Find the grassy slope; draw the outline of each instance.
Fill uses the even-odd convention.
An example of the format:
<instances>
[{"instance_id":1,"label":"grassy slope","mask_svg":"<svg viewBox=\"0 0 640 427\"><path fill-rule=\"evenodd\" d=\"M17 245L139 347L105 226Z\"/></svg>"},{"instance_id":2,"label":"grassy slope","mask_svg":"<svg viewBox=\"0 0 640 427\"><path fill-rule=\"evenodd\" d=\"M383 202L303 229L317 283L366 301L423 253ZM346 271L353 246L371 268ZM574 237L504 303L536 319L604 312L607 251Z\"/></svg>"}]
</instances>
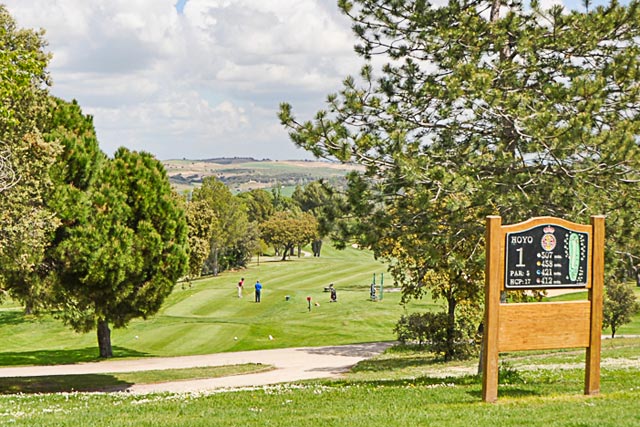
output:
<instances>
[{"instance_id":1,"label":"grassy slope","mask_svg":"<svg viewBox=\"0 0 640 427\"><path fill-rule=\"evenodd\" d=\"M544 352L524 352L502 355L501 360L512 364L511 375L501 381L498 404L483 404L480 397L481 381L475 376L440 378L435 372L455 372L458 367L469 369L476 361L441 364L422 353L392 353L364 363L343 381L309 381L300 386L282 386L260 390L207 395L192 394L137 396L125 394L69 394L0 396L0 425L49 426L107 425L114 426L343 426L436 426L639 426L640 420L637 403L640 398L640 369L604 363L602 374L602 395L594 397L581 396L584 379L584 350L566 350L548 354ZM322 259L305 258L284 263L269 262L245 271L196 282L192 288L175 290L160 313L148 322L135 322L127 331L117 331L113 339L123 353L171 354L213 348L217 351L286 345L310 341L314 344L344 340L365 341L390 337L387 326L393 324L402 309L396 304L399 294L387 293L382 303L367 302L368 286L372 272L383 271L367 254L351 249L344 253L325 248ZM5 352L0 357L6 361L13 347L14 354L26 359L29 349L65 348L67 357L88 344L95 351L93 334L76 336L51 320L24 319L14 306L0 312L0 342ZM638 361L640 338L603 341L603 360ZM249 285L257 278L264 282L266 290L262 304L251 303L250 298L236 299L235 283L242 273ZM321 289L332 280L339 290L339 304L327 304L328 296ZM305 298L309 294L322 305L308 312ZM560 369L554 365L573 363L576 368ZM545 369L525 370L527 365L539 366ZM635 330L637 319L623 333ZM581 299L585 295L573 295L562 298ZM56 352L39 350L51 358ZM269 332L277 339L271 341L264 336ZM291 295L292 301L284 302L284 295ZM310 332L305 338L300 330Z\"/></svg>"},{"instance_id":2,"label":"grassy slope","mask_svg":"<svg viewBox=\"0 0 640 427\"><path fill-rule=\"evenodd\" d=\"M113 330L112 339L116 357L161 356L182 355L282 347L329 345L393 339L392 327L404 310L399 304L400 293L387 291L382 302L373 303L368 300L368 286L374 273L384 272L383 265L373 259L369 253L350 248L340 252L325 244L321 258L305 257L285 262L262 261L259 266L252 264L249 269L197 281L191 287L178 285L159 313L147 320L134 320L127 329ZM50 317L25 317L19 307L8 303L0 307L0 365L13 365L69 363L96 359L97 348L95 333L77 334ZM252 303L251 286L259 278L265 286L263 302L259 304ZM622 326L618 335L640 335L640 316L636 316L631 324ZM328 304L329 296L322 289L333 281L338 289L338 304ZM245 298L236 298L236 283L242 275L246 280ZM410 303L408 310L434 308L430 300ZM307 295L321 305L307 310ZM393 287L390 276L385 276L385 289ZM583 299L584 295L579 293L561 297ZM285 295L290 295L290 301L285 301ZM640 288L635 289L640 297Z\"/></svg>"},{"instance_id":3,"label":"grassy slope","mask_svg":"<svg viewBox=\"0 0 640 427\"><path fill-rule=\"evenodd\" d=\"M33 395L0 396L0 424L23 426L87 426L91 425L140 426L334 426L370 427L375 426L501 426L634 427L640 425L640 414L637 409L637 402L640 397L640 370L621 367L603 369L601 396L583 396L584 371L582 367L559 369L552 365L557 362L539 354L523 355L518 364L533 363L541 368L532 370L512 369L502 379L499 389L499 401L495 404L481 403L481 379L474 375L447 377L430 374L429 371L454 372L455 364L447 365L435 362L429 354L408 351L395 351L361 363L355 371L342 380L314 381L227 393L201 394L168 394L132 396L125 393ZM640 339L607 340L602 352L605 360L633 356L637 361ZM583 350L577 362L584 364ZM463 362L464 367L475 362Z\"/></svg>"},{"instance_id":4,"label":"grassy slope","mask_svg":"<svg viewBox=\"0 0 640 427\"><path fill-rule=\"evenodd\" d=\"M158 314L147 320L134 320L127 329L112 331L112 341L116 357L189 355L253 349L329 345L395 339L391 329L404 310L399 304L400 293L386 291L383 302L368 301L369 286L373 273L383 273L384 266L373 259L370 253L350 248L340 252L325 244L321 258L305 257L279 262L261 260L259 267L253 263L248 270L228 273L194 282L191 287L178 285ZM5 305L0 308L0 365L65 363L94 360L97 352L95 333L77 334L52 318L25 317L18 306ZM264 284L263 301L259 304L254 303L250 290L258 278ZM329 295L322 290L333 281L338 291L338 304L329 303ZM245 297L238 300L236 285L241 276L245 277ZM432 308L429 301L410 303L408 310ZM308 312L306 296L321 304ZM385 277L385 288L393 287L389 277Z\"/></svg>"}]
</instances>

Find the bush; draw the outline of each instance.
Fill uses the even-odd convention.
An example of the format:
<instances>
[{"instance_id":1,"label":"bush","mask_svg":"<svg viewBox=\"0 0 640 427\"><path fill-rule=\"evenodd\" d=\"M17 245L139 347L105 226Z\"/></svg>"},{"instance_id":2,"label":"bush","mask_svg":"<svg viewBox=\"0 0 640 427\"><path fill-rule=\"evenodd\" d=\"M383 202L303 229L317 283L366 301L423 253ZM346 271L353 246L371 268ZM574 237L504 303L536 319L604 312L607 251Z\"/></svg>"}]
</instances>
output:
<instances>
[{"instance_id":1,"label":"bush","mask_svg":"<svg viewBox=\"0 0 640 427\"><path fill-rule=\"evenodd\" d=\"M625 283L613 282L608 282L605 287L605 292L603 310L603 328L611 327L611 338L615 337L616 332L620 326L631 322L632 318L640 309L640 304L638 304L635 294L631 287Z\"/></svg>"},{"instance_id":2,"label":"bush","mask_svg":"<svg viewBox=\"0 0 640 427\"><path fill-rule=\"evenodd\" d=\"M443 356L447 359L466 359L474 353L477 346L475 338L476 332L469 322L462 320L456 320L452 326L448 314L444 312L427 312L423 313L413 313L407 316L402 315L393 330L401 344L413 343L425 348L438 356Z\"/></svg>"},{"instance_id":3,"label":"bush","mask_svg":"<svg viewBox=\"0 0 640 427\"><path fill-rule=\"evenodd\" d=\"M402 315L394 328L394 332L397 336L397 338L402 344L417 343L421 348L427 340L428 336L428 326L429 320L427 315L430 315L434 313L413 313L407 316Z\"/></svg>"}]
</instances>

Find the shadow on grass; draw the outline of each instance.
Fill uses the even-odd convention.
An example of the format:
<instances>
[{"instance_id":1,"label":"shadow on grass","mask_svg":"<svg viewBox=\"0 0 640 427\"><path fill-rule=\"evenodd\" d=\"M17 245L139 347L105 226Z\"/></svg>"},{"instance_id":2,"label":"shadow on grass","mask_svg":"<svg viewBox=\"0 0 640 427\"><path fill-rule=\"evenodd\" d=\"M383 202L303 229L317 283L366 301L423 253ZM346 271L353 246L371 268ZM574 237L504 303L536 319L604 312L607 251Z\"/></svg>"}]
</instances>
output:
<instances>
[{"instance_id":1,"label":"shadow on grass","mask_svg":"<svg viewBox=\"0 0 640 427\"><path fill-rule=\"evenodd\" d=\"M375 342L371 343L366 343L332 346L299 349L298 351L313 354L331 355L353 357L373 357L383 352L394 344L394 342Z\"/></svg>"},{"instance_id":2,"label":"shadow on grass","mask_svg":"<svg viewBox=\"0 0 640 427\"><path fill-rule=\"evenodd\" d=\"M443 385L467 386L476 385L481 383L481 377L474 375L467 375L463 376L457 376L437 377L423 376L415 378L388 379L370 380L359 380L355 381L345 380L341 380L333 381L334 384L347 385L356 384L369 387L405 387L410 385L417 387L431 387Z\"/></svg>"},{"instance_id":3,"label":"shadow on grass","mask_svg":"<svg viewBox=\"0 0 640 427\"><path fill-rule=\"evenodd\" d=\"M34 377L18 377L2 378L0 385L0 394L13 394L22 393L26 394L45 393L76 392L106 392L125 391L134 384L119 379L109 374L84 374L82 375L40 376Z\"/></svg>"},{"instance_id":4,"label":"shadow on grass","mask_svg":"<svg viewBox=\"0 0 640 427\"><path fill-rule=\"evenodd\" d=\"M93 362L103 360L99 356L99 351L97 346L77 349L59 350L42 350L23 352L0 352L0 367L31 365L46 365L73 364L83 362ZM121 347L114 346L113 349L114 358L135 357L144 357L149 354Z\"/></svg>"},{"instance_id":5,"label":"shadow on grass","mask_svg":"<svg viewBox=\"0 0 640 427\"><path fill-rule=\"evenodd\" d=\"M24 312L11 310L11 311L6 310L2 310L0 313L0 325L16 325L20 324L24 322L25 316Z\"/></svg>"},{"instance_id":6,"label":"shadow on grass","mask_svg":"<svg viewBox=\"0 0 640 427\"><path fill-rule=\"evenodd\" d=\"M536 396L543 396L540 392L533 390L529 389L517 388L507 388L499 385L498 390L498 399L503 398L520 398ZM475 398L482 399L482 390L471 390L466 393Z\"/></svg>"},{"instance_id":7,"label":"shadow on grass","mask_svg":"<svg viewBox=\"0 0 640 427\"><path fill-rule=\"evenodd\" d=\"M346 386L354 384L365 387L376 389L383 387L398 388L405 388L409 387L419 389L421 388L430 389L442 387L469 387L470 389L465 391L467 395L471 396L476 399L482 400L482 377L478 375L467 375L463 376L432 377L426 376L408 379L370 380L352 382L348 380L343 380L333 381L333 385ZM499 392L499 398L516 398L536 396L541 396L540 392L533 389L528 389L521 385L512 385L500 384L498 388Z\"/></svg>"},{"instance_id":8,"label":"shadow on grass","mask_svg":"<svg viewBox=\"0 0 640 427\"><path fill-rule=\"evenodd\" d=\"M414 357L408 357L388 359L372 359L359 362L352 370L354 372L384 372L414 367L437 364L437 361L427 359L423 356L416 356Z\"/></svg>"}]
</instances>

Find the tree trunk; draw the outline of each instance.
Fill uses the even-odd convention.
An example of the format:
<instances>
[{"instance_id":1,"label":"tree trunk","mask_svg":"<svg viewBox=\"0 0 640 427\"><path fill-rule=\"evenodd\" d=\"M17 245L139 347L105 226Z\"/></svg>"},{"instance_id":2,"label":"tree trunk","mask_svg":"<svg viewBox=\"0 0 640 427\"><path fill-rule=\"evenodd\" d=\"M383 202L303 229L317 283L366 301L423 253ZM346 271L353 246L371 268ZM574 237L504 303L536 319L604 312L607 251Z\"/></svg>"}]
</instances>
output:
<instances>
[{"instance_id":1,"label":"tree trunk","mask_svg":"<svg viewBox=\"0 0 640 427\"><path fill-rule=\"evenodd\" d=\"M291 244L285 246L283 252L282 261L286 261L287 256L288 256L291 250L292 252L294 248L293 244Z\"/></svg>"},{"instance_id":2,"label":"tree trunk","mask_svg":"<svg viewBox=\"0 0 640 427\"><path fill-rule=\"evenodd\" d=\"M322 240L314 240L312 244L312 248L314 257L319 257L320 255L321 248L322 244Z\"/></svg>"},{"instance_id":3,"label":"tree trunk","mask_svg":"<svg viewBox=\"0 0 640 427\"><path fill-rule=\"evenodd\" d=\"M104 320L99 320L97 326L97 335L100 354L100 358L109 358L113 356L111 343L110 336L110 332L108 321Z\"/></svg>"},{"instance_id":4,"label":"tree trunk","mask_svg":"<svg viewBox=\"0 0 640 427\"><path fill-rule=\"evenodd\" d=\"M485 337L484 330L484 326L483 322L481 322L478 328L478 334L481 337L480 348L479 358L477 371L477 375L482 375L484 370L483 360L484 352L484 343Z\"/></svg>"},{"instance_id":5,"label":"tree trunk","mask_svg":"<svg viewBox=\"0 0 640 427\"><path fill-rule=\"evenodd\" d=\"M218 264L218 259L219 251L217 246L215 246L213 250L213 274L214 276L218 276L219 269Z\"/></svg>"},{"instance_id":6,"label":"tree trunk","mask_svg":"<svg viewBox=\"0 0 640 427\"><path fill-rule=\"evenodd\" d=\"M445 362L448 362L452 360L454 356L455 336L455 311L457 304L455 297L447 297L448 315L446 333L446 350L444 356Z\"/></svg>"},{"instance_id":7,"label":"tree trunk","mask_svg":"<svg viewBox=\"0 0 640 427\"><path fill-rule=\"evenodd\" d=\"M497 21L499 18L500 7L503 3L499 0L493 0L491 9L490 14L490 21L493 22Z\"/></svg>"}]
</instances>

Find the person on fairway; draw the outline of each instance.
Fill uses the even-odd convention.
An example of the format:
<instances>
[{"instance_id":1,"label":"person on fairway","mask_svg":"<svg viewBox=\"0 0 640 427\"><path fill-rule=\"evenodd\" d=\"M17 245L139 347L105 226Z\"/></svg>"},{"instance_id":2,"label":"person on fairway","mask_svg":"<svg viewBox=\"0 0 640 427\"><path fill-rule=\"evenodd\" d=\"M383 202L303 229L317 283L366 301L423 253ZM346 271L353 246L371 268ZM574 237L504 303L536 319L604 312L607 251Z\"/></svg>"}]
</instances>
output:
<instances>
[{"instance_id":1,"label":"person on fairway","mask_svg":"<svg viewBox=\"0 0 640 427\"><path fill-rule=\"evenodd\" d=\"M258 280L255 285L255 302L258 303L261 301L261 297L262 285Z\"/></svg>"},{"instance_id":2,"label":"person on fairway","mask_svg":"<svg viewBox=\"0 0 640 427\"><path fill-rule=\"evenodd\" d=\"M333 283L332 282L329 286L330 294L330 302L337 302L337 293L335 288L334 287Z\"/></svg>"},{"instance_id":3,"label":"person on fairway","mask_svg":"<svg viewBox=\"0 0 640 427\"><path fill-rule=\"evenodd\" d=\"M242 279L238 282L238 298L242 298L243 294L243 290L244 278L240 278Z\"/></svg>"}]
</instances>

